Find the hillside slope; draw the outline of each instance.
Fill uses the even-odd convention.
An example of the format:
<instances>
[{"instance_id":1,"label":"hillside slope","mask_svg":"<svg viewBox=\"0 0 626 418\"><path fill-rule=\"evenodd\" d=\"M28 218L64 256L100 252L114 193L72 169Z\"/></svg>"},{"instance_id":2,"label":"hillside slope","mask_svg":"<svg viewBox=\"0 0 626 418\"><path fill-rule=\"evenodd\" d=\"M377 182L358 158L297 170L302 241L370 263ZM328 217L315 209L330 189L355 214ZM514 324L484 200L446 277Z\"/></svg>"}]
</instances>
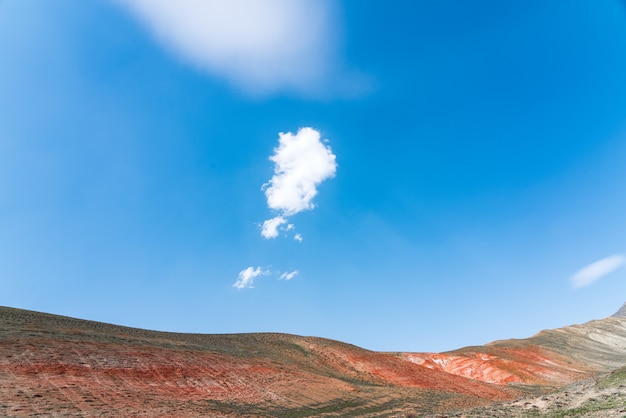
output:
<instances>
[{"instance_id":1,"label":"hillside slope","mask_svg":"<svg viewBox=\"0 0 626 418\"><path fill-rule=\"evenodd\" d=\"M445 373L405 361L395 356L369 351L347 344L320 338L277 334L204 335L166 333L141 330L9 308L0 309L0 415L23 416L59 412L66 416L102 415L121 416L135 415L234 416L321 416L326 415L383 416L402 409L432 410L482 405L519 396L519 391Z\"/></svg>"},{"instance_id":2,"label":"hillside slope","mask_svg":"<svg viewBox=\"0 0 626 418\"><path fill-rule=\"evenodd\" d=\"M401 416L408 411L425 413L464 410L497 404L533 394L541 394L626 365L626 318L622 315L553 330L543 331L528 339L498 341L479 347L468 347L445 353L378 353L340 342L321 338L269 333L217 335L183 334L148 331L10 308L0 308L0 416L27 416L59 414L65 416L297 416Z\"/></svg>"}]
</instances>

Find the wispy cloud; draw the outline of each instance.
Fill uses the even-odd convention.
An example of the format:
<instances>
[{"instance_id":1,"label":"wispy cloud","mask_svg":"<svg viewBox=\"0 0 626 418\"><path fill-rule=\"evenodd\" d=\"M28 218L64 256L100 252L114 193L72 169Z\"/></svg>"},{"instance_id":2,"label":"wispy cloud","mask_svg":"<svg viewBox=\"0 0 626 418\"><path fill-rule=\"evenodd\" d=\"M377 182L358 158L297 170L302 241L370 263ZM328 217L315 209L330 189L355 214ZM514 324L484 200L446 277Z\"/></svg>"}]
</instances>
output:
<instances>
[{"instance_id":1,"label":"wispy cloud","mask_svg":"<svg viewBox=\"0 0 626 418\"><path fill-rule=\"evenodd\" d=\"M261 233L263 237L267 239L276 238L279 232L278 229L281 226L287 223L287 220L281 216L278 216L265 221L264 221L262 226ZM290 230L293 225L291 224L284 228L286 230Z\"/></svg>"},{"instance_id":2,"label":"wispy cloud","mask_svg":"<svg viewBox=\"0 0 626 418\"><path fill-rule=\"evenodd\" d=\"M604 258L588 265L576 272L570 279L573 287L578 288L586 287L623 266L626 262L626 256L623 254L619 254Z\"/></svg>"},{"instance_id":3,"label":"wispy cloud","mask_svg":"<svg viewBox=\"0 0 626 418\"><path fill-rule=\"evenodd\" d=\"M294 236L294 240L299 241L297 242L302 242L303 240L303 238L301 234L300 233L296 233Z\"/></svg>"},{"instance_id":4,"label":"wispy cloud","mask_svg":"<svg viewBox=\"0 0 626 418\"><path fill-rule=\"evenodd\" d=\"M282 90L294 90L306 93L313 92L326 82L333 71L337 29L333 3L328 0L112 0L125 6L150 28L157 39L180 58L211 74L223 77L248 92L261 94Z\"/></svg>"},{"instance_id":5,"label":"wispy cloud","mask_svg":"<svg viewBox=\"0 0 626 418\"><path fill-rule=\"evenodd\" d=\"M252 268L254 267L249 267L239 272L237 281L233 285L236 289L252 288L254 283L254 279L258 277L264 275L268 275L272 273L268 270L265 270L260 267Z\"/></svg>"},{"instance_id":6,"label":"wispy cloud","mask_svg":"<svg viewBox=\"0 0 626 418\"><path fill-rule=\"evenodd\" d=\"M278 212L281 216L275 217L286 221L287 217L314 208L313 199L318 193L317 186L325 180L334 176L337 168L336 157L329 146L322 142L320 133L312 128L307 127L300 129L295 136L291 132L279 134L279 145L270 159L275 165L274 174L270 181L263 186L267 200L268 207ZM290 230L294 228L292 223L286 227ZM265 221L263 231L266 223L273 220ZM267 237L262 230L263 236Z\"/></svg>"},{"instance_id":7,"label":"wispy cloud","mask_svg":"<svg viewBox=\"0 0 626 418\"><path fill-rule=\"evenodd\" d=\"M292 279L299 274L299 271L295 270L296 271L282 273L280 276L280 279L283 280L290 280Z\"/></svg>"}]
</instances>

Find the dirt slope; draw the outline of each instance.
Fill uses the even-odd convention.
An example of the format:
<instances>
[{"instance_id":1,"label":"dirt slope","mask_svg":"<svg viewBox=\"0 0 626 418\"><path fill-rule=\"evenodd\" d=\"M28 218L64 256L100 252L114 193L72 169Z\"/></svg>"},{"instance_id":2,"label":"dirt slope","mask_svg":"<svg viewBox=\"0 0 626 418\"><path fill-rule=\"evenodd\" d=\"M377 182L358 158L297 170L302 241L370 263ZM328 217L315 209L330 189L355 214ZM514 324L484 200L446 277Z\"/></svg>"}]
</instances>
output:
<instances>
[{"instance_id":1,"label":"dirt slope","mask_svg":"<svg viewBox=\"0 0 626 418\"><path fill-rule=\"evenodd\" d=\"M377 353L339 342L319 338L277 334L203 335L152 332L9 308L0 309L0 416L30 416L57 413L68 416L387 416L406 409L431 410L477 406L520 396L517 390L473 380L421 366L388 354Z\"/></svg>"}]
</instances>

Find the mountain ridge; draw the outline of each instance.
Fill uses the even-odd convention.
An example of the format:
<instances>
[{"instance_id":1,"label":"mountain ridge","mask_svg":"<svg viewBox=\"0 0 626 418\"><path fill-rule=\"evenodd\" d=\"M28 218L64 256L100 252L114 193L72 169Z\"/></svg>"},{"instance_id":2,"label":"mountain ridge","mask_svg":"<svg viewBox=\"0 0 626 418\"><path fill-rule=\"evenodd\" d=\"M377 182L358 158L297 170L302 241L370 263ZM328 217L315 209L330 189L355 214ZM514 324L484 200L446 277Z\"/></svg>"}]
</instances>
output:
<instances>
[{"instance_id":1,"label":"mountain ridge","mask_svg":"<svg viewBox=\"0 0 626 418\"><path fill-rule=\"evenodd\" d=\"M624 303L617 312L616 312L611 316L613 317L622 318L626 318L626 303Z\"/></svg>"}]
</instances>

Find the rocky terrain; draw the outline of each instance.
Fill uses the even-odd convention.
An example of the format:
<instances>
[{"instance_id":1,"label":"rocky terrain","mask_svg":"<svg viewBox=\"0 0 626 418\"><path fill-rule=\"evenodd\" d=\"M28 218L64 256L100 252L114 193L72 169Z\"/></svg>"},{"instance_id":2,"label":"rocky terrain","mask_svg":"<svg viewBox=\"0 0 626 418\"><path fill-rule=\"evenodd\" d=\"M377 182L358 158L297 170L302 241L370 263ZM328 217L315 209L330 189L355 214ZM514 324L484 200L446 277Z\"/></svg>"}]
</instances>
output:
<instances>
[{"instance_id":1,"label":"rocky terrain","mask_svg":"<svg viewBox=\"0 0 626 418\"><path fill-rule=\"evenodd\" d=\"M626 319L620 315L579 325L541 332L530 339L499 341L480 347L468 347L448 353L377 353L351 345L321 338L279 334L253 334L207 335L154 332L10 308L0 307L0 416L275 416L288 417L325 416L404 416L445 413L451 416L531 416L578 408L595 413L592 407L617 402L614 413L619 414L623 398L620 372L610 373L626 364Z\"/></svg>"},{"instance_id":2,"label":"rocky terrain","mask_svg":"<svg viewBox=\"0 0 626 418\"><path fill-rule=\"evenodd\" d=\"M481 418L485 417L506 418L538 417L555 418L577 417L620 418L626 417L626 368L622 368L596 378L590 378L567 386L561 390L543 395L531 397L523 397L512 402L496 403L490 406L442 414L426 415L435 418L447 417L452 418Z\"/></svg>"}]
</instances>

